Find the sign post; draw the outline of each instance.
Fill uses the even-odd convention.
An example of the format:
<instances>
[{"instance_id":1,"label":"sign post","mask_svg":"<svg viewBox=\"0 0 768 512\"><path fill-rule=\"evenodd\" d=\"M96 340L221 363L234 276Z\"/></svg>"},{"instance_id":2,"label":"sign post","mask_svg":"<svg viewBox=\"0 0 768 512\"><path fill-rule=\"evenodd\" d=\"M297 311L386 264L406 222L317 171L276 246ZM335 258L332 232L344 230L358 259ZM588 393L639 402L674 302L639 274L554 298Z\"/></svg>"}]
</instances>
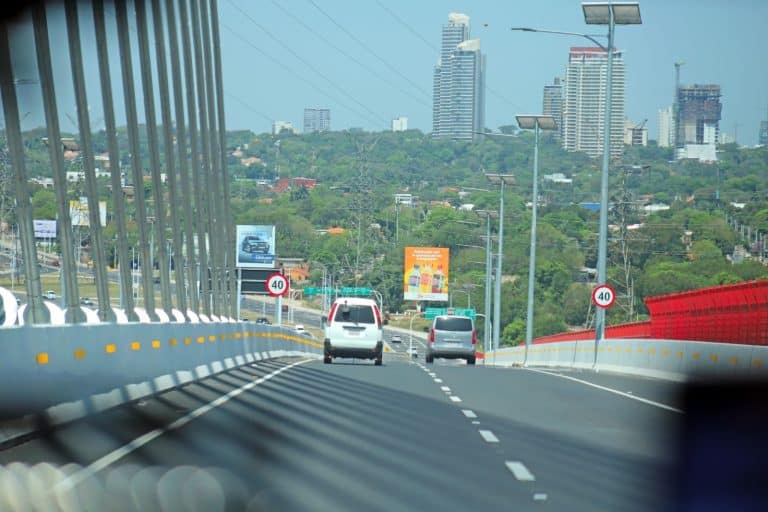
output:
<instances>
[{"instance_id":1,"label":"sign post","mask_svg":"<svg viewBox=\"0 0 768 512\"><path fill-rule=\"evenodd\" d=\"M610 285L605 284L595 287L592 294L592 302L598 307L605 309L610 308L614 304L616 297L615 290Z\"/></svg>"},{"instance_id":2,"label":"sign post","mask_svg":"<svg viewBox=\"0 0 768 512\"><path fill-rule=\"evenodd\" d=\"M267 279L265 283L266 290L272 297L277 297L276 314L276 322L277 326L282 326L282 296L288 292L289 288L289 284L287 278L283 275L279 273L272 273Z\"/></svg>"}]
</instances>

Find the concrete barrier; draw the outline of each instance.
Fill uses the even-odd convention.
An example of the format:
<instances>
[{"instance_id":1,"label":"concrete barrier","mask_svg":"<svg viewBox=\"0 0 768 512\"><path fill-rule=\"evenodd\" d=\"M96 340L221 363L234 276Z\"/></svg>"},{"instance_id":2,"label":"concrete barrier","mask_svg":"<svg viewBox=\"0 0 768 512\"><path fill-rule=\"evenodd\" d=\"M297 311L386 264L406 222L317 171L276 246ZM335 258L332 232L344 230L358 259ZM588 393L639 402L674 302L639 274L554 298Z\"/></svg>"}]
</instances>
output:
<instances>
[{"instance_id":1,"label":"concrete barrier","mask_svg":"<svg viewBox=\"0 0 768 512\"><path fill-rule=\"evenodd\" d=\"M533 345L529 349L526 363L525 358L525 347L506 348L486 354L488 363L506 366L526 364L530 366L559 368L587 368L680 381L706 377L768 377L768 347L763 346L693 341L635 339L608 339L599 344L596 357L594 340L567 341Z\"/></svg>"},{"instance_id":2,"label":"concrete barrier","mask_svg":"<svg viewBox=\"0 0 768 512\"><path fill-rule=\"evenodd\" d=\"M0 415L5 418L40 412L59 404L76 403L70 410L95 411L137 399L238 366L263 359L287 355L321 357L322 343L295 334L292 330L273 326L263 326L250 322L226 322L213 323L158 323L104 324L0 327Z\"/></svg>"}]
</instances>

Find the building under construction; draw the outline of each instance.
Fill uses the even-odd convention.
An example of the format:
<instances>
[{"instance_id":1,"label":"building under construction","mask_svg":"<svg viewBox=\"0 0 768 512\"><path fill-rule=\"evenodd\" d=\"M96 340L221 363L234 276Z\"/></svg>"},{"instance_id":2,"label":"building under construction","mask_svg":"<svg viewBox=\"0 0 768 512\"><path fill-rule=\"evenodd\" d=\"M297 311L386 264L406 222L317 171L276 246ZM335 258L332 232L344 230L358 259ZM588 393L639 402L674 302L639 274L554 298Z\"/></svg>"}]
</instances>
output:
<instances>
[{"instance_id":1,"label":"building under construction","mask_svg":"<svg viewBox=\"0 0 768 512\"><path fill-rule=\"evenodd\" d=\"M680 86L677 91L677 118L675 123L676 131L676 147L681 148L688 144L717 144L719 140L719 122L721 118L722 106L720 101L721 93L720 86L712 84L701 85L696 84L691 86Z\"/></svg>"}]
</instances>

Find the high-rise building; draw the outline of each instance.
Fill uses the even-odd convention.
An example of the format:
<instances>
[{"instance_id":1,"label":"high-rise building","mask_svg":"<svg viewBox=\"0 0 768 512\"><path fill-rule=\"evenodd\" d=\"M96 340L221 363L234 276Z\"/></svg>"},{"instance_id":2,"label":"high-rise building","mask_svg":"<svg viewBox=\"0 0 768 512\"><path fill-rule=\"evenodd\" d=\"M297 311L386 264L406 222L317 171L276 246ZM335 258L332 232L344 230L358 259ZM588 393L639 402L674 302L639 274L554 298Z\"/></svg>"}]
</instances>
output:
<instances>
[{"instance_id":1,"label":"high-rise building","mask_svg":"<svg viewBox=\"0 0 768 512\"><path fill-rule=\"evenodd\" d=\"M716 161L716 147L720 139L719 126L722 110L720 85L710 84L702 85L697 84L690 86L679 86L677 90L677 118L675 124L676 158L695 158L701 161Z\"/></svg>"},{"instance_id":2,"label":"high-rise building","mask_svg":"<svg viewBox=\"0 0 768 512\"><path fill-rule=\"evenodd\" d=\"M768 115L767 113L766 120L760 122L760 127L758 137L758 144L768 146Z\"/></svg>"},{"instance_id":3,"label":"high-rise building","mask_svg":"<svg viewBox=\"0 0 768 512\"><path fill-rule=\"evenodd\" d=\"M563 87L560 78L555 77L552 85L545 85L543 93L543 106L542 113L553 117L557 125L557 129L553 131L553 137L559 141L562 133L563 95Z\"/></svg>"},{"instance_id":4,"label":"high-rise building","mask_svg":"<svg viewBox=\"0 0 768 512\"><path fill-rule=\"evenodd\" d=\"M593 157L602 156L605 101L607 90L607 51L598 47L571 47L565 80L562 145L568 151L582 151ZM614 48L612 67L612 93L609 130L611 156L615 158L621 156L623 149L625 98L625 68L622 52Z\"/></svg>"},{"instance_id":5,"label":"high-rise building","mask_svg":"<svg viewBox=\"0 0 768 512\"><path fill-rule=\"evenodd\" d=\"M485 57L480 50L480 40L469 40L469 17L459 13L450 13L447 25L443 24L441 54L433 73L433 138L448 138L456 140L473 140L484 127L485 93Z\"/></svg>"},{"instance_id":6,"label":"high-rise building","mask_svg":"<svg viewBox=\"0 0 768 512\"><path fill-rule=\"evenodd\" d=\"M304 133L325 132L330 130L330 110L327 108L304 108L304 122L303 127Z\"/></svg>"},{"instance_id":7,"label":"high-rise building","mask_svg":"<svg viewBox=\"0 0 768 512\"><path fill-rule=\"evenodd\" d=\"M719 135L719 123L722 111L720 86L711 84L703 85L696 84L691 86L680 86L677 92L678 98L677 146L681 147L686 144L717 144Z\"/></svg>"},{"instance_id":8,"label":"high-rise building","mask_svg":"<svg viewBox=\"0 0 768 512\"><path fill-rule=\"evenodd\" d=\"M406 117L400 116L392 119L391 127L393 132L404 131L408 130L408 118Z\"/></svg>"},{"instance_id":9,"label":"high-rise building","mask_svg":"<svg viewBox=\"0 0 768 512\"><path fill-rule=\"evenodd\" d=\"M673 107L670 106L658 111L659 134L657 143L659 147L671 147L673 144L674 124L673 111Z\"/></svg>"}]
</instances>

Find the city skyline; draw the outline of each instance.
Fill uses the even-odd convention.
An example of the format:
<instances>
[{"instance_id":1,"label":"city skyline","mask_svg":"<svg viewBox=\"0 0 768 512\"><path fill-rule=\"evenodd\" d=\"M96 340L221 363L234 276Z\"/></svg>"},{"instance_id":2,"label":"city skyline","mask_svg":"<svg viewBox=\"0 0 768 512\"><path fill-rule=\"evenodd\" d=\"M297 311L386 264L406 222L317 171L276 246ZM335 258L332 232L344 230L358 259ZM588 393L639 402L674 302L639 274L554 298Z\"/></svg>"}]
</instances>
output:
<instances>
[{"instance_id":1,"label":"city skyline","mask_svg":"<svg viewBox=\"0 0 768 512\"><path fill-rule=\"evenodd\" d=\"M510 32L511 26L527 26L592 34L605 34L603 27L585 25L580 1L550 0L527 4L477 0L468 5L452 5L439 1L365 0L351 4L340 0L254 3L242 0L219 0L226 118L229 129L250 129L257 133L270 133L273 120L285 120L301 127L304 106L327 105L334 113L334 129L389 130L392 118L402 116L409 118L409 127L428 132L432 129L432 72L440 50L440 30L449 12L463 12L472 19L472 37L480 39L487 59L486 127L494 130L503 125L515 125L515 114L542 112L542 88L556 76L563 76L569 47L590 44L580 37ZM626 116L636 123L648 118L649 138L658 139L657 112L674 102L674 62L686 62L681 69L681 84L720 84L723 107L719 130L750 146L757 143L760 122L766 119L768 103L768 60L760 58L768 3L761 0L742 0L727 6L713 0L666 2L659 0L641 0L642 25L617 28L615 46L623 52L627 69ZM44 126L31 27L11 30L24 130ZM72 109L61 114L62 129L73 131L74 104L65 33L56 27L64 9L54 3L49 13L57 95ZM94 129L103 128L97 82L88 84ZM96 66L95 47L83 48L86 71ZM81 26L85 41L93 23L84 11ZM119 59L110 59L114 81L120 76ZM114 25L114 8L107 3L107 23ZM110 53L116 53L116 40L109 36ZM117 124L124 124L124 114L118 109ZM115 103L123 102L118 89Z\"/></svg>"}]
</instances>

